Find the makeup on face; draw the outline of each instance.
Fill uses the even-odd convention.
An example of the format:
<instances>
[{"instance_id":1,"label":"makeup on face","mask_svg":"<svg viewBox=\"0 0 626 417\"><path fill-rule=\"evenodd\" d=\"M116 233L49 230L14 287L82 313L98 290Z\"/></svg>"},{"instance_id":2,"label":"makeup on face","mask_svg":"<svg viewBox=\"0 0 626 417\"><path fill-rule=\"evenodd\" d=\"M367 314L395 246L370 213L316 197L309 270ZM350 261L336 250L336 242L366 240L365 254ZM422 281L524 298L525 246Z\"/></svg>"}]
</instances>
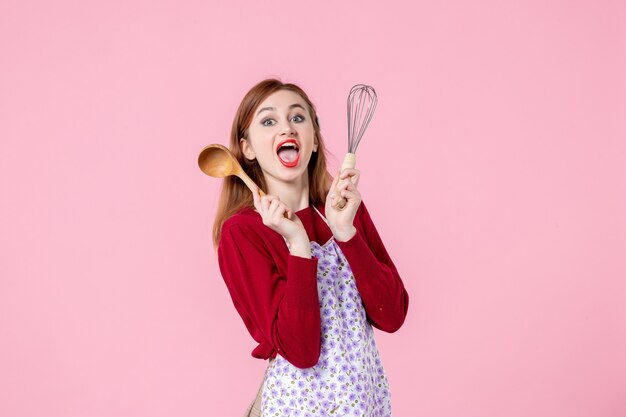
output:
<instances>
[{"instance_id":1,"label":"makeup on face","mask_svg":"<svg viewBox=\"0 0 626 417\"><path fill-rule=\"evenodd\" d=\"M280 161L284 166L289 168L294 167L297 165L300 158L299 149L299 145L297 141L292 138L288 138L278 144L276 152Z\"/></svg>"},{"instance_id":2,"label":"makeup on face","mask_svg":"<svg viewBox=\"0 0 626 417\"><path fill-rule=\"evenodd\" d=\"M281 180L292 181L295 175L307 175L307 167L311 154L315 148L315 132L310 113L306 104L297 93L286 90L282 90L272 94L265 99L254 112L254 118L248 129L247 147L251 149L265 175Z\"/></svg>"}]
</instances>

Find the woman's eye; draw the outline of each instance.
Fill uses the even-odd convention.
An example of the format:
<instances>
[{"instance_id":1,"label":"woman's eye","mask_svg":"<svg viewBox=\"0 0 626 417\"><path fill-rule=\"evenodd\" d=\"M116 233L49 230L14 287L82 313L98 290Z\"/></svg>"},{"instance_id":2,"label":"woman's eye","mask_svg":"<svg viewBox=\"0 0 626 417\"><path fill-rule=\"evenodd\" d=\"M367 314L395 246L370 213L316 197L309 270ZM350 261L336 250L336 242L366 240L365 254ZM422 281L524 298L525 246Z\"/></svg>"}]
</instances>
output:
<instances>
[{"instance_id":1,"label":"woman's eye","mask_svg":"<svg viewBox=\"0 0 626 417\"><path fill-rule=\"evenodd\" d=\"M261 122L263 126L270 126L276 123L275 122L273 119L263 119Z\"/></svg>"},{"instance_id":2,"label":"woman's eye","mask_svg":"<svg viewBox=\"0 0 626 417\"><path fill-rule=\"evenodd\" d=\"M292 118L292 121L296 122L300 122L304 121L304 117L300 115L297 115Z\"/></svg>"}]
</instances>

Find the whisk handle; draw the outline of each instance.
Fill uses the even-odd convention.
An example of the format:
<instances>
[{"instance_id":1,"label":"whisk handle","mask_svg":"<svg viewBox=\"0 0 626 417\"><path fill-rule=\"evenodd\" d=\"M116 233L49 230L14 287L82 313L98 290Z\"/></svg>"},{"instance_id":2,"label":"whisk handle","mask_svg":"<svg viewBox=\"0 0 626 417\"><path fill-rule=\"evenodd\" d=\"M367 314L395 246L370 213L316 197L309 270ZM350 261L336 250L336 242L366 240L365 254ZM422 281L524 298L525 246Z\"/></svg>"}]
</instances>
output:
<instances>
[{"instance_id":1,"label":"whisk handle","mask_svg":"<svg viewBox=\"0 0 626 417\"><path fill-rule=\"evenodd\" d=\"M345 156L344 159L341 169L342 172L344 169L351 168L349 169L355 168L356 164L356 154L348 152Z\"/></svg>"},{"instance_id":2,"label":"whisk handle","mask_svg":"<svg viewBox=\"0 0 626 417\"><path fill-rule=\"evenodd\" d=\"M348 152L345 156L342 164L341 171L347 168L355 168L356 164L356 154ZM345 206L348 201L338 193L336 193L335 196L336 197L334 207L342 210ZM352 182L354 180L352 176Z\"/></svg>"}]
</instances>

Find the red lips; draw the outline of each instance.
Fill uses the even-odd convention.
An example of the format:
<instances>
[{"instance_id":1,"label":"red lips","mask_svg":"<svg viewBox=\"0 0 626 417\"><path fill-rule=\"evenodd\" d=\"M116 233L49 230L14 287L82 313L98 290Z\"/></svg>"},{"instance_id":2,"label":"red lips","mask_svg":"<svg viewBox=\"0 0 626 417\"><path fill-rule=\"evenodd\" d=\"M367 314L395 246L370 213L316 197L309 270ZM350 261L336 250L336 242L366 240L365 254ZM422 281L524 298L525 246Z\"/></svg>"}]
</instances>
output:
<instances>
[{"instance_id":1,"label":"red lips","mask_svg":"<svg viewBox=\"0 0 626 417\"><path fill-rule=\"evenodd\" d=\"M278 144L276 152L278 156L279 161L286 167L290 168L294 167L298 164L300 156L299 151L299 146L296 140L292 138L283 141ZM285 159L282 158L285 157Z\"/></svg>"}]
</instances>

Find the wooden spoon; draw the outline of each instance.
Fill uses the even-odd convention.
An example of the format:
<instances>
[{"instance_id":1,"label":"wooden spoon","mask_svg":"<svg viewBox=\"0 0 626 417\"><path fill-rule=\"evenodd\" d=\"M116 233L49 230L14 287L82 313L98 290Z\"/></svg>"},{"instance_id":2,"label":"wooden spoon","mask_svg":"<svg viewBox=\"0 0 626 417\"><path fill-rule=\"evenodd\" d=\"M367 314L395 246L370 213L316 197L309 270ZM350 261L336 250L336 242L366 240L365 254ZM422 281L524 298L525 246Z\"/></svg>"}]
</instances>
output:
<instances>
[{"instance_id":1,"label":"wooden spoon","mask_svg":"<svg viewBox=\"0 0 626 417\"><path fill-rule=\"evenodd\" d=\"M244 171L235 157L228 148L220 144L212 144L205 147L201 152L198 158L198 163L201 170L206 174L212 177L219 178L223 178L232 175L239 177L248 187L252 192L256 185L248 175ZM262 197L266 194L259 188L259 193Z\"/></svg>"}]
</instances>

